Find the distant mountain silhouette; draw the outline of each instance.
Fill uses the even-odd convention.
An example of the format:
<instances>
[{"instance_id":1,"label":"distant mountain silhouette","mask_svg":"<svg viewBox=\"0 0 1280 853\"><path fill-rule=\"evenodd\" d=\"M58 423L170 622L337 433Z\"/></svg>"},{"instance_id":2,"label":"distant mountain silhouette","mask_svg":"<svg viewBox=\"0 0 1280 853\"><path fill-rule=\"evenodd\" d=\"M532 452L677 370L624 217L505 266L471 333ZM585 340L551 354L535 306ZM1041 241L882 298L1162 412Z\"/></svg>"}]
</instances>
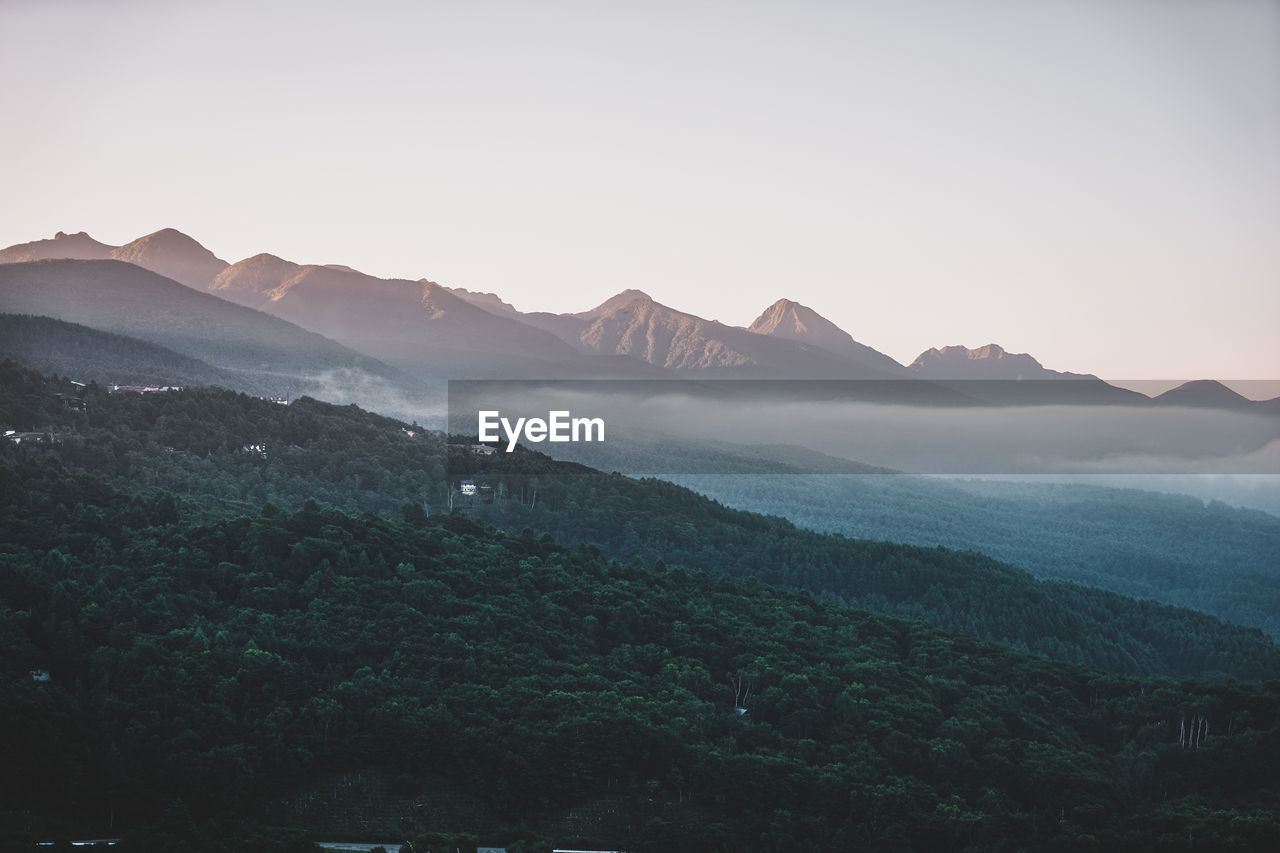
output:
<instances>
[{"instance_id":1,"label":"distant mountain silhouette","mask_svg":"<svg viewBox=\"0 0 1280 853\"><path fill-rule=\"evenodd\" d=\"M1017 380L1040 379L1098 379L1092 375L1061 372L1044 368L1038 360L1026 353L1010 353L993 343L973 350L959 345L930 349L920 354L909 367L921 378L945 380L987 379Z\"/></svg>"},{"instance_id":2,"label":"distant mountain silhouette","mask_svg":"<svg viewBox=\"0 0 1280 853\"><path fill-rule=\"evenodd\" d=\"M857 341L850 335L812 309L788 299L779 299L768 308L748 327L749 331L813 345L863 364L878 367L893 373L905 375L902 366L890 357Z\"/></svg>"},{"instance_id":3,"label":"distant mountain silhouette","mask_svg":"<svg viewBox=\"0 0 1280 853\"><path fill-rule=\"evenodd\" d=\"M1153 398L1153 404L1162 405L1207 408L1254 409L1259 405L1215 380L1194 380L1182 384Z\"/></svg>"},{"instance_id":4,"label":"distant mountain silhouette","mask_svg":"<svg viewBox=\"0 0 1280 853\"><path fill-rule=\"evenodd\" d=\"M960 345L928 349L909 365L913 374L922 379L929 379L990 403L1000 405L1033 405L1056 404L1095 405L1110 404L1145 405L1150 401L1145 395L1111 385L1093 375L1062 372L1045 368L1037 359L1026 353L1011 353L994 343L973 350Z\"/></svg>"}]
</instances>

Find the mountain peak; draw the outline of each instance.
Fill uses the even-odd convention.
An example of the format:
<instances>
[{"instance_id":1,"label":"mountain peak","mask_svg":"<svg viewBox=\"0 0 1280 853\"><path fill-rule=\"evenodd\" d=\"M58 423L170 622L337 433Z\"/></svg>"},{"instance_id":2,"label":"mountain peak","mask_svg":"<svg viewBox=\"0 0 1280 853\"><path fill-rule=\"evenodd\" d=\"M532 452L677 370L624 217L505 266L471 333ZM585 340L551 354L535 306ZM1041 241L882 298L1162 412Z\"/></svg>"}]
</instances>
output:
<instances>
[{"instance_id":1,"label":"mountain peak","mask_svg":"<svg viewBox=\"0 0 1280 853\"><path fill-rule=\"evenodd\" d=\"M793 300L784 297L775 301L766 311L777 309L791 309L804 308L806 307Z\"/></svg>"},{"instance_id":2,"label":"mountain peak","mask_svg":"<svg viewBox=\"0 0 1280 853\"><path fill-rule=\"evenodd\" d=\"M227 262L219 258L193 238L173 228L165 228L139 238L110 252L110 258L135 264L197 289L206 289L213 285L216 276L229 266Z\"/></svg>"},{"instance_id":3,"label":"mountain peak","mask_svg":"<svg viewBox=\"0 0 1280 853\"><path fill-rule=\"evenodd\" d=\"M1156 403L1163 405L1173 405L1195 407L1230 408L1250 408L1253 404L1249 399L1239 394L1217 380L1193 380L1182 384L1153 398Z\"/></svg>"},{"instance_id":4,"label":"mountain peak","mask_svg":"<svg viewBox=\"0 0 1280 853\"><path fill-rule=\"evenodd\" d=\"M923 353L913 362L912 367L922 366L927 363L942 361L953 363L968 361L994 361L1008 359L1022 360L1039 368L1041 364L1027 353L1016 354L1010 353L998 344L991 343L984 346L972 349L959 345L952 345L939 348L931 348Z\"/></svg>"},{"instance_id":5,"label":"mountain peak","mask_svg":"<svg viewBox=\"0 0 1280 853\"><path fill-rule=\"evenodd\" d=\"M832 330L852 340L852 338L813 310L791 299L781 298L770 305L748 328L751 331L799 340L804 340L803 336L812 326L815 331L820 328L828 332ZM812 343L817 341L804 341Z\"/></svg>"},{"instance_id":6,"label":"mountain peak","mask_svg":"<svg viewBox=\"0 0 1280 853\"><path fill-rule=\"evenodd\" d=\"M658 304L646 293L637 289L626 289L601 303L592 309L579 315L583 317L594 317L606 315L624 306L638 302L649 304Z\"/></svg>"},{"instance_id":7,"label":"mountain peak","mask_svg":"<svg viewBox=\"0 0 1280 853\"><path fill-rule=\"evenodd\" d=\"M141 252L144 248L153 251L183 251L205 253L212 257L212 253L192 237L176 229L170 228L164 228L138 238L116 250L119 255ZM117 257L121 260L128 260L123 257Z\"/></svg>"},{"instance_id":8,"label":"mountain peak","mask_svg":"<svg viewBox=\"0 0 1280 853\"><path fill-rule=\"evenodd\" d=\"M139 239L162 239L167 240L178 239L195 243L196 241L188 235L176 229L169 227L165 227Z\"/></svg>"},{"instance_id":9,"label":"mountain peak","mask_svg":"<svg viewBox=\"0 0 1280 853\"><path fill-rule=\"evenodd\" d=\"M298 265L268 253L261 253L240 261L219 271L208 288L226 297L229 292L239 292L261 294L279 286L289 277L301 269Z\"/></svg>"},{"instance_id":10,"label":"mountain peak","mask_svg":"<svg viewBox=\"0 0 1280 853\"><path fill-rule=\"evenodd\" d=\"M902 372L902 366L889 357L857 341L849 334L811 308L788 298L780 298L772 304L748 327L748 331L763 335L795 341L820 348L856 361L862 364L897 373Z\"/></svg>"},{"instance_id":11,"label":"mountain peak","mask_svg":"<svg viewBox=\"0 0 1280 853\"><path fill-rule=\"evenodd\" d=\"M653 301L651 297L645 292L641 290L632 288L628 288L620 292L615 298L627 297L630 300L640 299L648 301Z\"/></svg>"}]
</instances>

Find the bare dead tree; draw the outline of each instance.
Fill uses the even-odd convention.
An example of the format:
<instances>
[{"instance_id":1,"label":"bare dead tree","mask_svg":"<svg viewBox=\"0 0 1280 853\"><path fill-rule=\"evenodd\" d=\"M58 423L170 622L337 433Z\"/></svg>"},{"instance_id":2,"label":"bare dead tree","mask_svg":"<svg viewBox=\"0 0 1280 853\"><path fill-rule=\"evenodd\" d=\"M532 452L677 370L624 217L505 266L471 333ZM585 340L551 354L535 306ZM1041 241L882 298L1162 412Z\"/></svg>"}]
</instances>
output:
<instances>
[{"instance_id":1,"label":"bare dead tree","mask_svg":"<svg viewBox=\"0 0 1280 853\"><path fill-rule=\"evenodd\" d=\"M1192 716L1189 721L1185 714L1180 721L1179 744L1183 749L1199 749L1207 738L1209 731L1208 717L1197 714Z\"/></svg>"},{"instance_id":2,"label":"bare dead tree","mask_svg":"<svg viewBox=\"0 0 1280 853\"><path fill-rule=\"evenodd\" d=\"M744 690L744 684L741 672L736 675L729 675L729 682L735 689L734 704L734 710L739 715L745 714L748 709L747 703L751 692L752 686L750 682L746 682Z\"/></svg>"}]
</instances>

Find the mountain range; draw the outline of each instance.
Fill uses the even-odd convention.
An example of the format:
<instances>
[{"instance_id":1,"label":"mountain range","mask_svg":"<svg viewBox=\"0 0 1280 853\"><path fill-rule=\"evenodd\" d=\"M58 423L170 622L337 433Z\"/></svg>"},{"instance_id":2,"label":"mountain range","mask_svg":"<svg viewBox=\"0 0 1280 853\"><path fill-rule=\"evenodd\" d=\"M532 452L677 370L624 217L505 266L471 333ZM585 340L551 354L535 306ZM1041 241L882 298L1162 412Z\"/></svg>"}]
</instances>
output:
<instances>
[{"instance_id":1,"label":"mountain range","mask_svg":"<svg viewBox=\"0 0 1280 853\"><path fill-rule=\"evenodd\" d=\"M463 375L469 370L502 376L511 368L576 377L593 373L578 352L559 338L514 319L485 311L434 282L375 278L348 268L296 264L262 253L222 269L207 286L208 291L227 300L280 317L407 370L445 377Z\"/></svg>"},{"instance_id":2,"label":"mountain range","mask_svg":"<svg viewBox=\"0 0 1280 853\"><path fill-rule=\"evenodd\" d=\"M1039 403L1149 403L1148 397L1107 384L1093 375L1051 371L1027 353L1010 353L998 345L933 347L906 366L862 343L811 308L789 299L778 299L744 329L665 306L639 290L625 290L589 310L577 313L521 312L498 295L447 287L429 280L381 279L341 265L300 264L264 253L230 264L182 232L167 227L118 247L105 244L80 231L0 249L0 311L47 316L158 344L221 369L272 371L293 375L341 366L370 370L384 380L405 373L427 381L451 378L695 378L849 380L924 380L913 392L914 402L967 400L980 404ZM1203 381L1160 395L1160 404L1278 411L1280 405L1249 401L1217 383Z\"/></svg>"}]
</instances>

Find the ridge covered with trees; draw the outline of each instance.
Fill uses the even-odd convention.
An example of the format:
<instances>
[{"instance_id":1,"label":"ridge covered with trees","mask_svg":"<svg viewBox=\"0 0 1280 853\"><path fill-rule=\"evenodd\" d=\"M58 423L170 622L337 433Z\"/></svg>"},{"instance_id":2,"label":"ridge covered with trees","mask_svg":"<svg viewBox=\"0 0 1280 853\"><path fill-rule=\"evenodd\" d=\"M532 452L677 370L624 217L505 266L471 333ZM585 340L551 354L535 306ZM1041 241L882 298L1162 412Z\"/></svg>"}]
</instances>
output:
<instances>
[{"instance_id":1,"label":"ridge covered with trees","mask_svg":"<svg viewBox=\"0 0 1280 853\"><path fill-rule=\"evenodd\" d=\"M302 850L305 841L266 806L324 772L373 768L408 792L438 775L505 817L484 831L517 849L548 850L553 843L610 844L638 850L955 849L1265 849L1280 833L1280 683L1258 687L1130 678L1038 658L901 619L846 609L746 580L608 560L592 548L567 549L546 536L502 533L456 515L428 517L414 504L392 518L305 505L292 514L269 506L252 515L195 513L168 495L129 496L46 455L7 453L0 460L0 635L4 647L0 715L5 731L2 797L12 850L38 818L123 833L122 850ZM398 828L423 851L475 837L470 826L420 825L408 814ZM605 801L609 818L588 832L570 818L575 809ZM29 669L48 670L52 681L33 681Z\"/></svg>"},{"instance_id":2,"label":"ridge covered with trees","mask_svg":"<svg viewBox=\"0 0 1280 853\"><path fill-rule=\"evenodd\" d=\"M1239 624L1259 627L1273 637L1280 636L1280 518L1268 513L1182 495L1085 485L941 480L909 476L750 475L686 475L670 479L731 506L765 514L781 513L800 526L844 536L978 551L1047 578L1067 580L1131 596L1199 610Z\"/></svg>"},{"instance_id":3,"label":"ridge covered with trees","mask_svg":"<svg viewBox=\"0 0 1280 853\"><path fill-rule=\"evenodd\" d=\"M1051 657L1130 674L1260 681L1280 674L1280 649L1259 630L1241 628L1194 611L1144 602L1082 586L1036 580L1027 573L978 554L849 539L802 530L783 519L730 509L671 483L609 475L526 452L479 457L456 445L448 459L443 437L351 406L339 407L304 398L287 406L211 388L159 394L111 394L40 376L11 363L0 363L0 418L23 429L49 428L58 444L19 445L14 452L52 455L71 470L94 473L123 490L175 494L216 517L229 512L255 514L267 503L295 511L306 502L391 515L407 502L433 513L450 509L450 478L465 470L493 485L493 501L452 497L452 508L514 533L528 527L570 545L593 544L610 557L760 579L771 584L807 590L824 601L891 613ZM66 405L68 395L81 395L84 410Z\"/></svg>"}]
</instances>

